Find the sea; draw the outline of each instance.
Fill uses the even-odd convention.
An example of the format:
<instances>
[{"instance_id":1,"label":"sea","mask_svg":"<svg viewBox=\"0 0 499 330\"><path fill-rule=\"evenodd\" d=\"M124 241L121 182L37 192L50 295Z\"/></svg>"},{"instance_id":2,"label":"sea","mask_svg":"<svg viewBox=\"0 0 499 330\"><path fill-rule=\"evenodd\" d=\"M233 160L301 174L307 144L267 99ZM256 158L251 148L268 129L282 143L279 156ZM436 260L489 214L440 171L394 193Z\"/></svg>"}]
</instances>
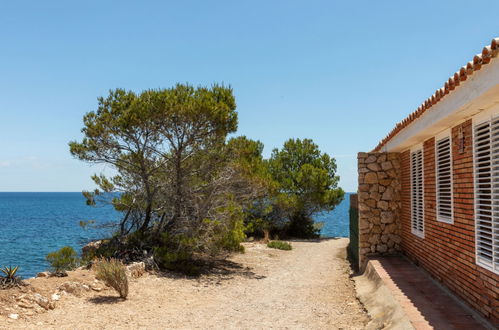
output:
<instances>
[{"instance_id":1,"label":"sea","mask_svg":"<svg viewBox=\"0 0 499 330\"><path fill-rule=\"evenodd\" d=\"M94 207L86 205L85 199L80 192L0 192L0 267L7 266L19 266L18 274L24 278L34 277L36 273L49 269L45 257L48 253L59 249L64 246L71 246L78 251L89 241L110 236L113 230L110 224L115 223L120 219L120 214L110 206L102 206ZM347 193L344 199L333 211L317 215L314 220L324 223L321 232L321 237L349 237L349 222L348 218L349 202L349 197ZM92 226L81 226L79 222L93 220Z\"/></svg>"}]
</instances>

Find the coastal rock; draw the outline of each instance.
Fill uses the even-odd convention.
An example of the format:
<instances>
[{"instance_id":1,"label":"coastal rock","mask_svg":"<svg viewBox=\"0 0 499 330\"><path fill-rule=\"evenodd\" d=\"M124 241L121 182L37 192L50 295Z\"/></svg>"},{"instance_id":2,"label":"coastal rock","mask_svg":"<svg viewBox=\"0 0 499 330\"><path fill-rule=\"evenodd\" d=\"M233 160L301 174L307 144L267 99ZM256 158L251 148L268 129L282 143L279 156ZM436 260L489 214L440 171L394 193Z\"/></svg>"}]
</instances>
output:
<instances>
[{"instance_id":1,"label":"coastal rock","mask_svg":"<svg viewBox=\"0 0 499 330\"><path fill-rule=\"evenodd\" d=\"M55 305L51 304L51 303L48 299L37 293L36 292L33 296L33 301L46 310L50 309L54 309Z\"/></svg>"},{"instance_id":2,"label":"coastal rock","mask_svg":"<svg viewBox=\"0 0 499 330\"><path fill-rule=\"evenodd\" d=\"M40 272L39 273L38 272L36 276L37 278L44 277L49 277L50 275L50 273L48 272Z\"/></svg>"},{"instance_id":3,"label":"coastal rock","mask_svg":"<svg viewBox=\"0 0 499 330\"><path fill-rule=\"evenodd\" d=\"M94 255L97 250L101 245L102 244L102 240L96 240L98 241L94 241L90 242L83 247L82 250L82 258L88 257Z\"/></svg>"},{"instance_id":4,"label":"coastal rock","mask_svg":"<svg viewBox=\"0 0 499 330\"><path fill-rule=\"evenodd\" d=\"M145 263L143 262L135 262L127 266L127 276L134 278L136 278L140 277L146 272L145 269Z\"/></svg>"},{"instance_id":5,"label":"coastal rock","mask_svg":"<svg viewBox=\"0 0 499 330\"><path fill-rule=\"evenodd\" d=\"M80 296L81 294L83 289L84 289L81 283L75 282L66 282L59 286L59 290L61 290L74 295L76 296Z\"/></svg>"}]
</instances>

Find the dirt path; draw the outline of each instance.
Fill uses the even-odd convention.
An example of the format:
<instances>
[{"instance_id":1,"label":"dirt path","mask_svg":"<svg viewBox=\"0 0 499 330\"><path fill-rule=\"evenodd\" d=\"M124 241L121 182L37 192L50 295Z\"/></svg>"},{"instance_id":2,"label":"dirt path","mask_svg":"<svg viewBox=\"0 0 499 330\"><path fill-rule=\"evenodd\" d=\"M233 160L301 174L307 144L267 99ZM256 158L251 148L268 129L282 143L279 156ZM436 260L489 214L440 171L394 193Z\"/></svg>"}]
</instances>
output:
<instances>
[{"instance_id":1,"label":"dirt path","mask_svg":"<svg viewBox=\"0 0 499 330\"><path fill-rule=\"evenodd\" d=\"M348 239L332 239L319 242L293 242L293 251L272 250L261 244L251 243L246 244L246 253L234 256L229 263L220 269L218 274L195 279L159 277L154 275L148 275L131 281L129 300L120 302L108 296L115 294L111 291L92 292L83 297L65 296L59 301L56 309L24 319L12 320L0 317L0 328L8 322L8 328L107 329L133 328L138 329L166 329L170 328L199 329L362 329L368 320L361 306L355 298L354 286L349 277L349 268L345 259L345 249Z\"/></svg>"}]
</instances>

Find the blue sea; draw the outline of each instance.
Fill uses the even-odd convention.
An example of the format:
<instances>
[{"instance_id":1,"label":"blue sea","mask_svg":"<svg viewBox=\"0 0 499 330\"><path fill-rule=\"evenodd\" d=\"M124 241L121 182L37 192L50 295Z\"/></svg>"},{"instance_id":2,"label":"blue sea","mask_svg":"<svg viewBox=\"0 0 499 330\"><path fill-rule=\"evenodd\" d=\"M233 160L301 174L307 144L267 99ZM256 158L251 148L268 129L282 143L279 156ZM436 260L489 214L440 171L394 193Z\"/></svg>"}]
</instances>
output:
<instances>
[{"instance_id":1,"label":"blue sea","mask_svg":"<svg viewBox=\"0 0 499 330\"><path fill-rule=\"evenodd\" d=\"M111 207L91 207L86 205L84 197L78 192L56 193L20 193L0 192L0 266L20 265L19 274L25 278L35 276L37 272L47 270L48 265L44 257L49 253L67 245L72 246L78 251L89 241L110 235L113 231L104 224L119 221L120 215ZM322 237L347 237L349 233L348 211L349 207L349 197L347 193L344 200L334 211L316 216L316 221L325 222L321 232ZM95 220L95 226L83 228L78 223L89 220Z\"/></svg>"}]
</instances>

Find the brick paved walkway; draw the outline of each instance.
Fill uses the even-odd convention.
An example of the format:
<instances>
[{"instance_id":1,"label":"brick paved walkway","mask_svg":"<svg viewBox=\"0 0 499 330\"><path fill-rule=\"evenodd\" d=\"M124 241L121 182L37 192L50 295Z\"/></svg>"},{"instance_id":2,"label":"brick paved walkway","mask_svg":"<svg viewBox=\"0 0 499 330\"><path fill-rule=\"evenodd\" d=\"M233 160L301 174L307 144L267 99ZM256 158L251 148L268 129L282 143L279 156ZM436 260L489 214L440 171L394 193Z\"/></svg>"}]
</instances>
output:
<instances>
[{"instance_id":1,"label":"brick paved walkway","mask_svg":"<svg viewBox=\"0 0 499 330\"><path fill-rule=\"evenodd\" d=\"M470 329L474 330L487 329L483 324L476 320L468 310L460 305L454 298L449 295L424 272L416 266L405 259L400 257L386 257L376 259L370 261L388 289L390 289L396 299L400 304L413 325L417 329Z\"/></svg>"}]
</instances>

